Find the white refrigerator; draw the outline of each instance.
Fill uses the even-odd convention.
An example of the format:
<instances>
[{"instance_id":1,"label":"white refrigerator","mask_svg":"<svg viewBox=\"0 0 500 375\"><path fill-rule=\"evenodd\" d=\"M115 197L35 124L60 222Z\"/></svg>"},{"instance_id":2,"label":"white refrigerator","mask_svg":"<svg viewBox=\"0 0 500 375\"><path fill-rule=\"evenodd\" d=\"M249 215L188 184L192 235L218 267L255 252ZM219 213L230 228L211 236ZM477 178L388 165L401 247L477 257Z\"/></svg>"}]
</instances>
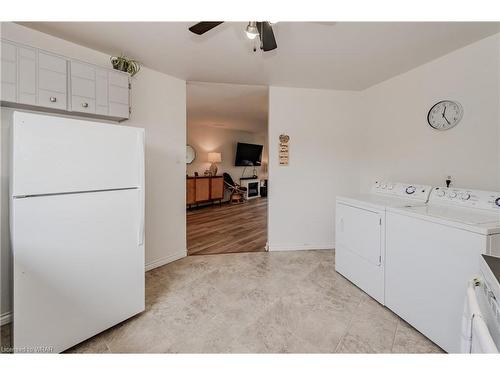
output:
<instances>
[{"instance_id":1,"label":"white refrigerator","mask_svg":"<svg viewBox=\"0 0 500 375\"><path fill-rule=\"evenodd\" d=\"M145 306L144 285L144 129L22 112L13 112L10 191L11 199L10 219L13 259L13 344L15 352L60 352L144 310Z\"/></svg>"}]
</instances>

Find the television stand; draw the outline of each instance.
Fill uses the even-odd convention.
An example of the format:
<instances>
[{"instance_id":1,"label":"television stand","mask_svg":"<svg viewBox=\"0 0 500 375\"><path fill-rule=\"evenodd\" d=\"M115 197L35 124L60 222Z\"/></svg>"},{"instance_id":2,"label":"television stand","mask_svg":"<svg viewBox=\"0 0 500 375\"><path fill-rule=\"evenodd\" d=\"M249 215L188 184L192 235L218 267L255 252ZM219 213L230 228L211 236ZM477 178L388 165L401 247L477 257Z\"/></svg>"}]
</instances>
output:
<instances>
[{"instance_id":1,"label":"television stand","mask_svg":"<svg viewBox=\"0 0 500 375\"><path fill-rule=\"evenodd\" d=\"M247 178L240 178L240 184L241 186L246 188L246 194L245 198L248 200L260 197L260 180L257 178L250 177L252 178L245 177Z\"/></svg>"}]
</instances>

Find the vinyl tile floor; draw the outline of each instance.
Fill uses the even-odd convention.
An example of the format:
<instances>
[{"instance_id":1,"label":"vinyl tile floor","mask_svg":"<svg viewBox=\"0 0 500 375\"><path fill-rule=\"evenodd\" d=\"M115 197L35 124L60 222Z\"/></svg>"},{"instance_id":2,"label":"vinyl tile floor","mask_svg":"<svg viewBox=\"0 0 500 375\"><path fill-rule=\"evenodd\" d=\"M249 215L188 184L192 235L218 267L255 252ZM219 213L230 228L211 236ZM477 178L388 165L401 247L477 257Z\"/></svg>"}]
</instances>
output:
<instances>
[{"instance_id":1,"label":"vinyl tile floor","mask_svg":"<svg viewBox=\"0 0 500 375\"><path fill-rule=\"evenodd\" d=\"M308 251L249 253L191 256L150 271L146 275L146 311L68 350L69 353L442 353L441 349L389 310L376 302L334 270L334 252L330 250ZM2 328L4 338L9 334L7 325Z\"/></svg>"}]
</instances>

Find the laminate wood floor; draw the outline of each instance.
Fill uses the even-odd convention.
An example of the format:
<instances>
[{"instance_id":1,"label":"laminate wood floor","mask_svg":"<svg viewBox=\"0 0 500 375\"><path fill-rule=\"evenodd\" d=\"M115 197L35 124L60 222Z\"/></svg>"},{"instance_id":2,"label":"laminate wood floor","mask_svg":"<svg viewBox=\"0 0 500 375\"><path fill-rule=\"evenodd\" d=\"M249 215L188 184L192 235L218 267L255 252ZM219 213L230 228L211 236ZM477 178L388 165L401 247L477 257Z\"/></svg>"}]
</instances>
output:
<instances>
[{"instance_id":1,"label":"laminate wood floor","mask_svg":"<svg viewBox=\"0 0 500 375\"><path fill-rule=\"evenodd\" d=\"M240 204L223 203L222 206L217 205L189 210L187 214L187 239L188 255L199 255L233 253L252 252L264 252L267 239L267 198L256 198Z\"/></svg>"}]
</instances>

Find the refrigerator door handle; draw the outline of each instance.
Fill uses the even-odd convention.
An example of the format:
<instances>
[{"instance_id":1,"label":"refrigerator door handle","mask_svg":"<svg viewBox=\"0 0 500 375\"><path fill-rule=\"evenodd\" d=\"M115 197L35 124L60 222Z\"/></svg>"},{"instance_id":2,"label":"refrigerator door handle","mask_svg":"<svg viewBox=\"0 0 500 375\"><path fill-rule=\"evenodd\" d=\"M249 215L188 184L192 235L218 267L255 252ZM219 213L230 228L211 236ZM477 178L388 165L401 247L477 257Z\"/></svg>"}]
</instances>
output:
<instances>
[{"instance_id":1,"label":"refrigerator door handle","mask_svg":"<svg viewBox=\"0 0 500 375\"><path fill-rule=\"evenodd\" d=\"M142 203L140 206L141 213L140 214L140 218L138 234L138 245L141 246L144 244L144 230L145 232L144 223L144 208L143 203L144 201L141 196L140 200Z\"/></svg>"},{"instance_id":2,"label":"refrigerator door handle","mask_svg":"<svg viewBox=\"0 0 500 375\"><path fill-rule=\"evenodd\" d=\"M139 199L138 205L139 209L139 214L138 233L138 246L142 246L144 243L145 221L145 209L144 192L143 188L139 188L138 191L139 191L139 195L138 199Z\"/></svg>"},{"instance_id":3,"label":"refrigerator door handle","mask_svg":"<svg viewBox=\"0 0 500 375\"><path fill-rule=\"evenodd\" d=\"M139 208L140 212L139 215L140 219L139 222L138 241L138 245L141 246L144 244L145 228L145 187L144 189L145 177L144 168L145 162L144 151L145 145L144 132L141 132L139 136L138 142L139 150L139 178L140 184L139 191L140 191L139 198Z\"/></svg>"}]
</instances>

